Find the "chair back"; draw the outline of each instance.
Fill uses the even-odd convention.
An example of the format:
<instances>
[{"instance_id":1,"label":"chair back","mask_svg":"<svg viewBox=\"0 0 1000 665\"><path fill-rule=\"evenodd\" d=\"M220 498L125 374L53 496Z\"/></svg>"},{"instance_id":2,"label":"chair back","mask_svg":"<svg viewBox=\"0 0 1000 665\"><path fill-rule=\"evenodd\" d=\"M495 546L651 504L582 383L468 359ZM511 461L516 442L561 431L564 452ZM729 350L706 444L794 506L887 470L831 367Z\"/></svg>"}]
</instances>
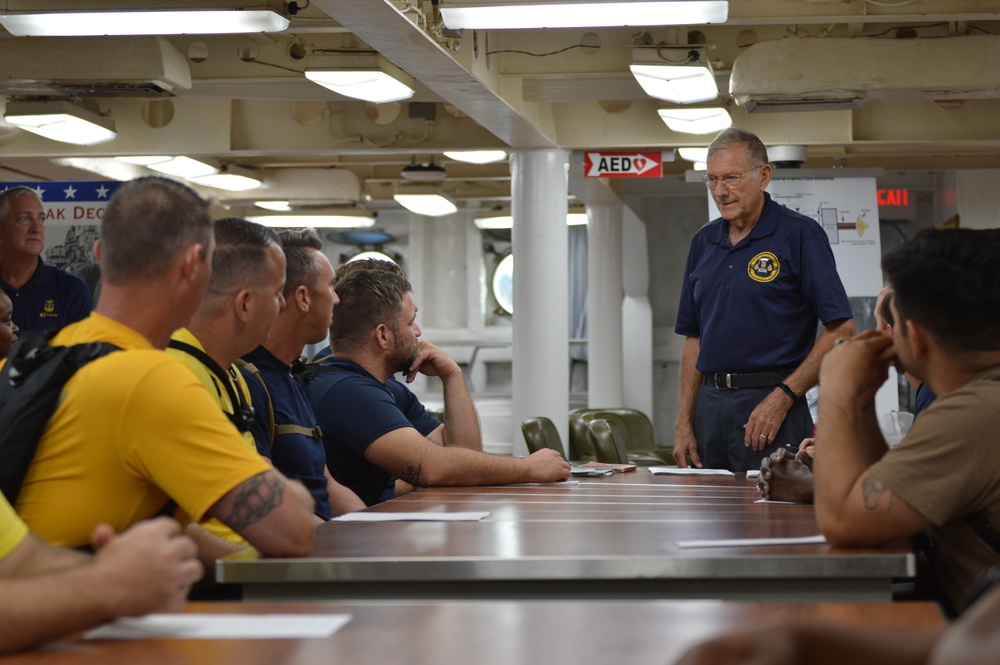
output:
<instances>
[{"instance_id":1,"label":"chair back","mask_svg":"<svg viewBox=\"0 0 1000 665\"><path fill-rule=\"evenodd\" d=\"M543 417L525 419L520 426L529 451L533 453L546 448L555 450L565 457L565 452L563 448L561 438L555 425L549 418Z\"/></svg>"},{"instance_id":2,"label":"chair back","mask_svg":"<svg viewBox=\"0 0 1000 665\"><path fill-rule=\"evenodd\" d=\"M597 461L606 463L621 464L629 463L628 455L617 424L596 417L589 422L588 428L597 457Z\"/></svg>"}]
</instances>

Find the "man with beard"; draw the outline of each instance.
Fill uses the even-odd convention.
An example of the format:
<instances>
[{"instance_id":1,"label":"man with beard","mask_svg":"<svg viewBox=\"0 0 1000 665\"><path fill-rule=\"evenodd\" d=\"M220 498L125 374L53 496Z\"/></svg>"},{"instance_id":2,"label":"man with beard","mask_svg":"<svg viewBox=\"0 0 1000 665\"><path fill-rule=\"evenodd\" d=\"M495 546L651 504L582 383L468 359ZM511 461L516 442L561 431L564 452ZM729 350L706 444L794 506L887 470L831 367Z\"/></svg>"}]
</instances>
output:
<instances>
[{"instance_id":1,"label":"man with beard","mask_svg":"<svg viewBox=\"0 0 1000 665\"><path fill-rule=\"evenodd\" d=\"M481 433L477 414L459 365L441 349L420 338L410 284L399 272L384 270L354 270L333 285L340 299L330 328L331 354L307 383L306 391L322 429L329 467L336 480L352 489L369 506L392 497L395 477L417 486L461 486L560 481L570 477L570 467L557 452L546 449L522 459L483 454ZM404 384L392 377L402 371L410 383L418 373L442 379L447 424L443 424L431 416Z\"/></svg>"}]
</instances>

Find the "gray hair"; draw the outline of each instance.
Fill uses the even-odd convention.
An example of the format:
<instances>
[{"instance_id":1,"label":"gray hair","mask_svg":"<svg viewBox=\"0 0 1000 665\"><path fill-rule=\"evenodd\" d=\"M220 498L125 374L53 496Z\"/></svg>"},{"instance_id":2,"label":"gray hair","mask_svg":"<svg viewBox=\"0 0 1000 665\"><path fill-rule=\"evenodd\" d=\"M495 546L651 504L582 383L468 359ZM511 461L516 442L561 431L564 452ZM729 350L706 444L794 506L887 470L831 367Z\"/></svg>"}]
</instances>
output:
<instances>
[{"instance_id":1,"label":"gray hair","mask_svg":"<svg viewBox=\"0 0 1000 665\"><path fill-rule=\"evenodd\" d=\"M709 146L707 153L709 157L718 152L738 146L743 146L747 148L748 154L754 166L759 166L769 163L766 147L756 135L748 131L735 127L730 127L719 133Z\"/></svg>"}]
</instances>

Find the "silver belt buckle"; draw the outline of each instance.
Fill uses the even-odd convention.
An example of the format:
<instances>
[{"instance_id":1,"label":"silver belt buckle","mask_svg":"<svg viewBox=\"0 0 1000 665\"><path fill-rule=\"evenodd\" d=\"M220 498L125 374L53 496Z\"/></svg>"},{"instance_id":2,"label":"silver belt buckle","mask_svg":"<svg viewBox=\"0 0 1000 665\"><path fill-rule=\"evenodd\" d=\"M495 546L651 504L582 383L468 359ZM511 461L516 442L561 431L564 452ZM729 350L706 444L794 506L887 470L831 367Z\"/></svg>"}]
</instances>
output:
<instances>
[{"instance_id":1,"label":"silver belt buckle","mask_svg":"<svg viewBox=\"0 0 1000 665\"><path fill-rule=\"evenodd\" d=\"M714 385L717 390L732 390L731 374L727 373L716 373L714 376ZM720 385L720 380L723 376L725 380L724 385Z\"/></svg>"}]
</instances>

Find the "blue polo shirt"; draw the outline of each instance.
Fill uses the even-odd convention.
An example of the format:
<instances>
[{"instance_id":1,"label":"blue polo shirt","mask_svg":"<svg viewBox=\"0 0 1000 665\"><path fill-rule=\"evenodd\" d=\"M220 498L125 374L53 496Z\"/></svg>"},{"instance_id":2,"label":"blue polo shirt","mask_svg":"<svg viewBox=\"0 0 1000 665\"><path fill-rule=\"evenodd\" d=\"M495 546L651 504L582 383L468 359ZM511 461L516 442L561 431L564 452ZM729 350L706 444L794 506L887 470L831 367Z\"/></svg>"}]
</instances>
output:
<instances>
[{"instance_id":1,"label":"blue polo shirt","mask_svg":"<svg viewBox=\"0 0 1000 665\"><path fill-rule=\"evenodd\" d=\"M46 263L40 259L35 274L19 289L15 289L0 278L0 286L13 302L13 321L21 331L41 331L61 328L69 324L86 318L93 308L91 294L83 280L71 273Z\"/></svg>"},{"instance_id":2,"label":"blue polo shirt","mask_svg":"<svg viewBox=\"0 0 1000 665\"><path fill-rule=\"evenodd\" d=\"M267 410L267 396L261 383L253 374L241 368L251 395L251 402L255 408L255 419L251 429L259 453L271 460L274 466L285 475L303 483L313 497L315 514L326 521L331 518L326 476L324 470L327 462L322 440L297 433L275 435L273 447L269 446L270 435ZM288 424L311 428L316 426L316 418L302 389L292 377L288 366L263 347L259 347L242 358L257 367L270 395L276 425Z\"/></svg>"},{"instance_id":3,"label":"blue polo shirt","mask_svg":"<svg viewBox=\"0 0 1000 665\"><path fill-rule=\"evenodd\" d=\"M727 222L720 218L705 225L693 238L686 265L675 332L681 335L700 338L700 353L695 367L702 373L719 372L761 371L779 368L793 369L802 363L815 343L818 324L853 317L847 295L836 269L833 252L826 234L817 222L774 202L765 192L766 203L760 218L750 233L735 246L730 244Z\"/></svg>"},{"instance_id":4,"label":"blue polo shirt","mask_svg":"<svg viewBox=\"0 0 1000 665\"><path fill-rule=\"evenodd\" d=\"M321 364L326 370L312 378L306 386L306 392L321 427L330 470L336 480L351 489L369 506L384 500L387 486L395 480L393 474L367 461L363 453L371 443L387 433L412 426L425 438L442 424L430 415L412 392L394 377L383 384L358 364L346 359L327 357Z\"/></svg>"}]
</instances>

